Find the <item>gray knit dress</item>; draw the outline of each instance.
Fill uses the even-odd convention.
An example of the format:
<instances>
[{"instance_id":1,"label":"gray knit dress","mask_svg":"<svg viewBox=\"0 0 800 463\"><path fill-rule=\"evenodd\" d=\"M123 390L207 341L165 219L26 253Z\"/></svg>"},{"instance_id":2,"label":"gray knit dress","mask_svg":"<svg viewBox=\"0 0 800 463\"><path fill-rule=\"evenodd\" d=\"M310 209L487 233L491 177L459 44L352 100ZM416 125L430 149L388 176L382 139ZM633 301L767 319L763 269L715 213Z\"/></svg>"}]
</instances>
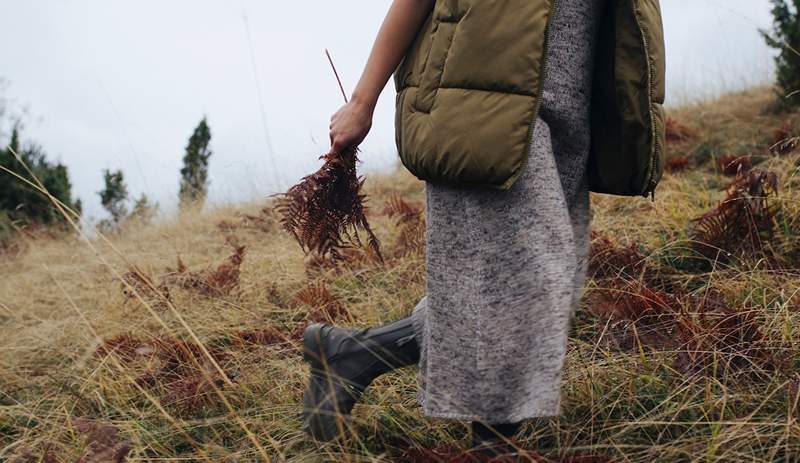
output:
<instances>
[{"instance_id":1,"label":"gray knit dress","mask_svg":"<svg viewBox=\"0 0 800 463\"><path fill-rule=\"evenodd\" d=\"M571 320L580 298L585 279L591 217L586 171L590 140L590 108L594 47L605 0L558 0L549 35L548 61L540 111L525 172L508 192L427 184L427 295L419 303L412 315L421 350L418 397L427 416L480 421L491 424L515 422L530 418L560 414L560 384Z\"/></svg>"}]
</instances>

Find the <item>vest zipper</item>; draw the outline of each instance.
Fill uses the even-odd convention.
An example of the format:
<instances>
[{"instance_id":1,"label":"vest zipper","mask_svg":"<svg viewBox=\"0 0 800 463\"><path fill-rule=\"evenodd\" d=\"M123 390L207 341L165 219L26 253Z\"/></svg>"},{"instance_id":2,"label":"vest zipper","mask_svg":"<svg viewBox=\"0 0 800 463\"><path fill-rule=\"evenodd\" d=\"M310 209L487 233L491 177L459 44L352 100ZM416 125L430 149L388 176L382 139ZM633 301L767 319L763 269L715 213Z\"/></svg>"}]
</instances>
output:
<instances>
[{"instance_id":1,"label":"vest zipper","mask_svg":"<svg viewBox=\"0 0 800 463\"><path fill-rule=\"evenodd\" d=\"M636 0L631 0L630 4L633 10L633 14L638 28L641 35L644 49L648 75L648 102L651 121L651 135L653 138L653 149L651 155L651 169L647 189L644 193L645 198L650 193L651 201L655 201L656 173L658 156L662 149L659 138L656 133L654 104L655 96L655 91L653 83L655 81L654 70L650 59L649 44L640 20L636 5Z\"/></svg>"}]
</instances>

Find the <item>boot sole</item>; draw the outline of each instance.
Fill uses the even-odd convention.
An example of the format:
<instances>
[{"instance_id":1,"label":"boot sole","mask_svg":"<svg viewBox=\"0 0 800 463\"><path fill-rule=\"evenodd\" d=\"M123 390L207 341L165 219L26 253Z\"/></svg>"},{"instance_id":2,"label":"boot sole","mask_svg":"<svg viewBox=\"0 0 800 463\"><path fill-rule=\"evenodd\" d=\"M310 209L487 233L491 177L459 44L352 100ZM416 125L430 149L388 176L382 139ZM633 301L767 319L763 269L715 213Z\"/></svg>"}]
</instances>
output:
<instances>
[{"instance_id":1,"label":"boot sole","mask_svg":"<svg viewBox=\"0 0 800 463\"><path fill-rule=\"evenodd\" d=\"M306 432L315 440L325 442L330 441L341 435L346 428L345 416L340 413L332 413L321 409L320 405L326 400L326 396L331 390L329 375L322 360L326 355L323 347L322 336L322 328L326 325L320 324L314 324L307 327L303 333L303 358L311 367L311 375L308 386L304 393L303 418Z\"/></svg>"}]
</instances>

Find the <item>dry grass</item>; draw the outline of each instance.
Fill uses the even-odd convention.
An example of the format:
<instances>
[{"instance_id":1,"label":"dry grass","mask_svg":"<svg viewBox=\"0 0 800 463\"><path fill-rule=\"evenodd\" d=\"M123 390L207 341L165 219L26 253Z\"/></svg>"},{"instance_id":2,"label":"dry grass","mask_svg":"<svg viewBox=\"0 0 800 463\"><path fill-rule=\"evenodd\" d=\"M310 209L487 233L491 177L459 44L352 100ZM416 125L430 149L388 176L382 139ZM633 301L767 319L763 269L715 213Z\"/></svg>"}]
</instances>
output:
<instances>
[{"instance_id":1,"label":"dry grass","mask_svg":"<svg viewBox=\"0 0 800 463\"><path fill-rule=\"evenodd\" d=\"M441 461L460 453L468 432L463 424L424 418L414 399L414 372L407 370L380 378L355 410L356 430L345 441L318 446L301 432L299 414L306 371L296 348L297 333L309 321L328 320L361 328L406 316L424 292L423 222L419 212L424 200L422 186L406 173L371 177L364 186L371 199L370 223L389 251L385 264L353 255L337 267L307 261L293 238L281 230L272 213L261 204L174 217L154 226L127 229L107 242L97 239L87 243L76 238L23 237L19 252L4 257L0 269L0 461L34 462L167 461ZM767 462L800 460L800 376L796 370L800 313L800 185L798 152L770 153L778 133L787 138L800 134L800 115L782 116L766 112L772 93L759 89L672 112L673 124L683 132L669 144L670 156L683 157L656 193L656 201L593 196L595 240L592 273L584 303L575 320L564 378L563 417L528 423L519 437L519 444L545 455L536 461L715 462ZM757 255L739 250L726 259L710 260L692 241L692 221L719 207L730 180L720 170L722 156L748 156L754 170L776 172L779 195L769 198L775 209L771 234Z\"/></svg>"}]
</instances>

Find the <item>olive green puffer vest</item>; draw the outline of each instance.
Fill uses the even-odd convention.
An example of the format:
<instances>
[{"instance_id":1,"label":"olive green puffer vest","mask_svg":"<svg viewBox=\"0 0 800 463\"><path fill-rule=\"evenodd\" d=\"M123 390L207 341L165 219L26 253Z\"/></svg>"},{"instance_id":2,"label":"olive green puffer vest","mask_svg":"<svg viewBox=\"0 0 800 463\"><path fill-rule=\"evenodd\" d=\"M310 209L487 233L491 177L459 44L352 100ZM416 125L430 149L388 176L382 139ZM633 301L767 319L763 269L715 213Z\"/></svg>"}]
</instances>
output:
<instances>
[{"instance_id":1,"label":"olive green puffer vest","mask_svg":"<svg viewBox=\"0 0 800 463\"><path fill-rule=\"evenodd\" d=\"M397 91L396 140L402 163L417 177L431 182L508 189L520 175L527 160L546 69L547 33L553 9L558 7L559 0L437 0L430 17L395 74ZM664 156L664 44L659 0L609 0L602 23L596 56L592 111L592 143L589 164L590 189L595 192L629 196L652 195L662 175Z\"/></svg>"}]
</instances>

